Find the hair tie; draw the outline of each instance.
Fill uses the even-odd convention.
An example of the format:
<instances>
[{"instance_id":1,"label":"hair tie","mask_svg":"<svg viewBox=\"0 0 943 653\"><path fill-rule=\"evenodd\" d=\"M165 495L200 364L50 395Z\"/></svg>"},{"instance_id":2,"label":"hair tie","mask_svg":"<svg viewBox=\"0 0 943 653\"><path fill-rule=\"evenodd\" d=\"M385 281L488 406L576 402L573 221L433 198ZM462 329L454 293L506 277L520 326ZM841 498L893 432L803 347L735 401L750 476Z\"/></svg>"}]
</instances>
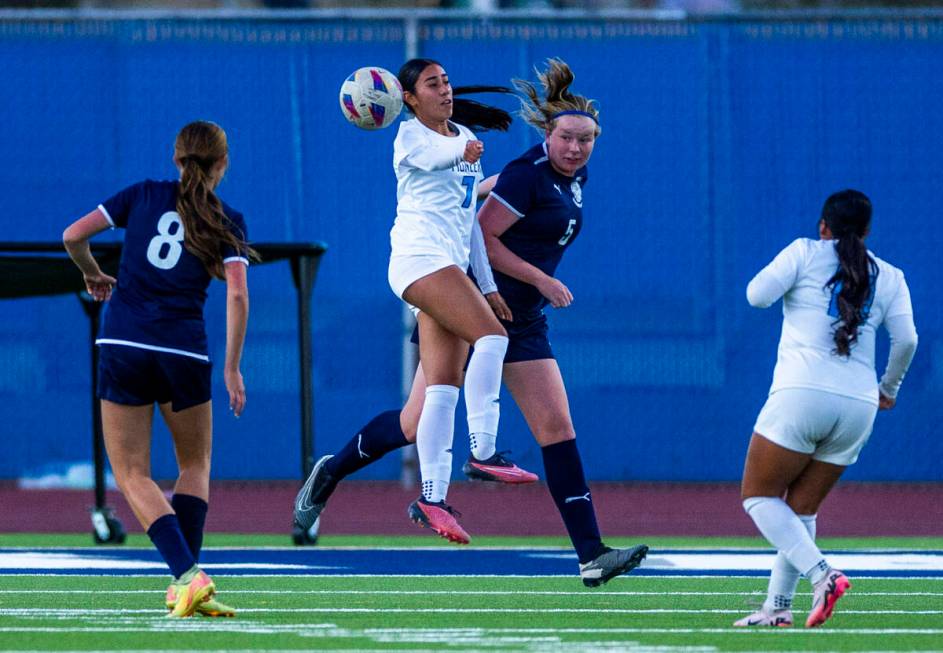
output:
<instances>
[{"instance_id":1,"label":"hair tie","mask_svg":"<svg viewBox=\"0 0 943 653\"><path fill-rule=\"evenodd\" d=\"M556 113L552 115L550 119L553 120L565 115L578 115L590 117L594 122L598 124L598 120L596 116L589 112L581 110L565 110Z\"/></svg>"},{"instance_id":2,"label":"hair tie","mask_svg":"<svg viewBox=\"0 0 943 653\"><path fill-rule=\"evenodd\" d=\"M180 159L184 162L191 161L196 164L203 169L209 169L214 162L209 159L196 154L188 154Z\"/></svg>"}]
</instances>

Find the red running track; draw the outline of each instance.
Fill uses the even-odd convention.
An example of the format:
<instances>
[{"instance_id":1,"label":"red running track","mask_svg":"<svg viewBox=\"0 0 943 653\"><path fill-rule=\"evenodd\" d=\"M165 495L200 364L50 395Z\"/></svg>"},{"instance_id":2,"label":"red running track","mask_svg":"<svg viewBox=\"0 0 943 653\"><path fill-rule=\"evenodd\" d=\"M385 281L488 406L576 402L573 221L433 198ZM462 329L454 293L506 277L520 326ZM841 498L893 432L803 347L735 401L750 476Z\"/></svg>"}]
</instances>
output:
<instances>
[{"instance_id":1,"label":"red running track","mask_svg":"<svg viewBox=\"0 0 943 653\"><path fill-rule=\"evenodd\" d=\"M596 483L592 486L601 531L606 535L720 536L757 535L752 523L743 512L736 484ZM837 486L819 513L818 532L824 536L943 536L943 484L878 484L850 483ZM458 482L452 484L448 501L463 514L461 523L472 535L566 535L563 525L544 484L512 487L478 483ZM323 534L414 534L419 531L406 517L406 507L417 495L416 489L404 489L396 482L369 482L348 481L339 486L322 518ZM292 505L298 484L291 482L218 482L213 485L207 530L218 532L247 533L290 533ZM91 490L20 490L9 482L0 484L0 532L90 532L88 510L94 501ZM108 492L108 501L129 531L140 532L140 528L120 493Z\"/></svg>"}]
</instances>

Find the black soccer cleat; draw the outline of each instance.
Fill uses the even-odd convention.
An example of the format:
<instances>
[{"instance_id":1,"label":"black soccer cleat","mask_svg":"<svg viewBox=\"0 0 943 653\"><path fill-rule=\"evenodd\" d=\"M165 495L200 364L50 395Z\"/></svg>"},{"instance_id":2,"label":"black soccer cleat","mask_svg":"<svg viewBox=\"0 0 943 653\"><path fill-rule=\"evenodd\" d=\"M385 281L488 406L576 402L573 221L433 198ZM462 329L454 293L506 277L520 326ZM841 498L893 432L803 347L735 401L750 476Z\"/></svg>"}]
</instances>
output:
<instances>
[{"instance_id":1,"label":"black soccer cleat","mask_svg":"<svg viewBox=\"0 0 943 653\"><path fill-rule=\"evenodd\" d=\"M588 587L597 587L607 582L614 577L624 574L639 566L648 553L648 546L643 544L627 549L615 549L608 547L604 547L596 558L586 563L580 564L580 575L584 585Z\"/></svg>"},{"instance_id":2,"label":"black soccer cleat","mask_svg":"<svg viewBox=\"0 0 943 653\"><path fill-rule=\"evenodd\" d=\"M293 514L293 525L296 533L304 532L308 543L316 541L318 534L319 519L328 499L336 487L337 482L325 468L325 463L334 456L327 455L320 458L315 465L304 484L296 496Z\"/></svg>"}]
</instances>

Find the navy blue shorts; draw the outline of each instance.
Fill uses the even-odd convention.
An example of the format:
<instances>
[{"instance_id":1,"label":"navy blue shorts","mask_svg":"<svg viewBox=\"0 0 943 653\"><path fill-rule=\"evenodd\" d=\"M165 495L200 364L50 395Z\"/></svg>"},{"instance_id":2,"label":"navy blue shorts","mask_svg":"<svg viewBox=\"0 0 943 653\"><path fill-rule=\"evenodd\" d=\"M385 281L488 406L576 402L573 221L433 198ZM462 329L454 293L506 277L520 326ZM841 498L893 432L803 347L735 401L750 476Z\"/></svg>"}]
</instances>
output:
<instances>
[{"instance_id":1,"label":"navy blue shorts","mask_svg":"<svg viewBox=\"0 0 943 653\"><path fill-rule=\"evenodd\" d=\"M123 405L137 406L171 402L173 411L178 412L209 401L211 397L211 363L182 355L148 350L130 346L105 344L99 346L99 376L97 394L99 398Z\"/></svg>"},{"instance_id":2,"label":"navy blue shorts","mask_svg":"<svg viewBox=\"0 0 943 653\"><path fill-rule=\"evenodd\" d=\"M505 364L511 363L555 358L551 346L548 335L548 325L546 315L541 313L538 317L526 320L516 320L512 322L501 321L508 334L509 341L507 350L504 360ZM413 331L411 342L418 345L419 341L418 326Z\"/></svg>"}]
</instances>

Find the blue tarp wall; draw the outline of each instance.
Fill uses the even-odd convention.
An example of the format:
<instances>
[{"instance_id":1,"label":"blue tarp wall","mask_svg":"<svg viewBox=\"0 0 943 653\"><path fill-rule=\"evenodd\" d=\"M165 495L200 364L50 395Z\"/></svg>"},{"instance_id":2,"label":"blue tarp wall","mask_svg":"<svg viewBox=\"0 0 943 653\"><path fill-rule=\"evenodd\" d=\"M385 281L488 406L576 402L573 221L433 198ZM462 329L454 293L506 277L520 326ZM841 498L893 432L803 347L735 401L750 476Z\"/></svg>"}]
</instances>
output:
<instances>
[{"instance_id":1,"label":"blue tarp wall","mask_svg":"<svg viewBox=\"0 0 943 653\"><path fill-rule=\"evenodd\" d=\"M599 100L604 130L591 163L583 232L558 272L576 296L571 308L551 313L552 340L566 379L588 475L595 480L724 480L738 478L748 437L769 386L779 332L780 309L750 309L743 293L748 279L794 237L814 236L820 204L831 191L853 186L871 195L875 208L871 249L907 272L922 342L895 411L879 414L871 442L847 478L874 480L942 480L943 310L934 289L941 279L939 215L943 154L943 18L877 16L844 18L738 19L704 21L427 18L418 22L419 52L443 61L454 83L504 84L554 55L566 59L577 73L576 90ZM7 18L0 20L0 179L2 240L58 240L65 225L120 188L143 178L171 178L173 137L181 125L195 118L213 119L228 129L232 166L219 194L245 213L254 241L325 241L329 245L314 292L316 454L335 451L373 414L400 404L402 309L386 283L388 236L396 202L390 150L396 127L370 134L345 123L336 102L340 82L359 65L379 65L395 71L405 57L404 21L306 17ZM16 477L46 461L90 459L88 323L75 296L0 301L0 477ZM275 264L251 270L252 315L243 368L249 407L238 422L225 411L225 391L216 369L215 478L294 478L299 474L298 370L295 297L287 264ZM522 465L542 472L540 454L510 397L504 397L500 448L510 448ZM509 134L485 134L489 174L540 138L536 131L517 123ZM224 346L224 287L215 283L206 311L213 358L221 362ZM173 476L172 453L165 430L158 426L153 470L158 477ZM391 456L360 474L360 478L396 478L400 457ZM460 417L454 460L460 466L467 446Z\"/></svg>"}]
</instances>

